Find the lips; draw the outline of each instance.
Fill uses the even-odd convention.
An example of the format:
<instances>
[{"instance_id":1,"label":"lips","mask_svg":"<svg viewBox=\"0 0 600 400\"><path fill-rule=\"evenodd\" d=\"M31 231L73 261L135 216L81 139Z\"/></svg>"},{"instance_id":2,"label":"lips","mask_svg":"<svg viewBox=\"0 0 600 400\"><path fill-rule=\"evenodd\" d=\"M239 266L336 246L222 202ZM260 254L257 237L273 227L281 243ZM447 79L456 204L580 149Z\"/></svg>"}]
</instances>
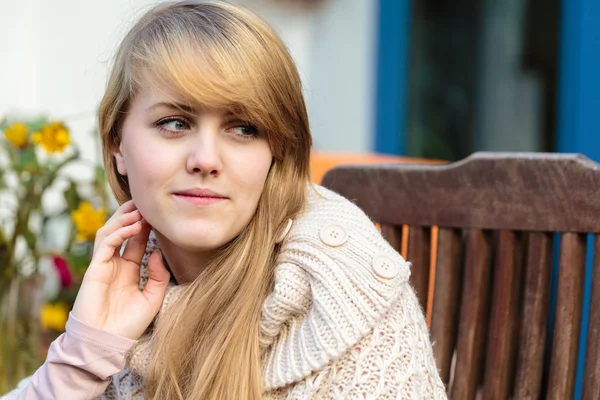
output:
<instances>
[{"instance_id":1,"label":"lips","mask_svg":"<svg viewBox=\"0 0 600 400\"><path fill-rule=\"evenodd\" d=\"M211 190L207 189L202 189L195 188L176 192L173 194L175 198L186 203L198 206L204 206L209 205L216 204L228 199L227 197Z\"/></svg>"},{"instance_id":2,"label":"lips","mask_svg":"<svg viewBox=\"0 0 600 400\"><path fill-rule=\"evenodd\" d=\"M226 199L227 197L220 194L209 189L194 188L186 190L173 193L178 196L194 197L209 198L215 198Z\"/></svg>"}]
</instances>

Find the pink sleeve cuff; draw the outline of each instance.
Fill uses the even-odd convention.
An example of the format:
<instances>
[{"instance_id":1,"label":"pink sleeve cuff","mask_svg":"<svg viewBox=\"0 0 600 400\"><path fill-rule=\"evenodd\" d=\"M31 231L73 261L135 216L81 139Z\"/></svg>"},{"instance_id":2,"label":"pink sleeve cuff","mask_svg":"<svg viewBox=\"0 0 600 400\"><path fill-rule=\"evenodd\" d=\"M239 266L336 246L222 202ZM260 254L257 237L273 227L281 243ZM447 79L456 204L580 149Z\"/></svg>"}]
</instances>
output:
<instances>
[{"instance_id":1,"label":"pink sleeve cuff","mask_svg":"<svg viewBox=\"0 0 600 400\"><path fill-rule=\"evenodd\" d=\"M73 335L75 338L91 345L106 349L107 351L114 352L124 355L138 342L135 340L109 333L87 325L78 320L72 313L69 313L69 318L66 325L66 332Z\"/></svg>"},{"instance_id":2,"label":"pink sleeve cuff","mask_svg":"<svg viewBox=\"0 0 600 400\"><path fill-rule=\"evenodd\" d=\"M106 389L110 382L110 377L124 369L126 354L137 341L105 332L89 326L83 323L70 314L66 326L66 331L51 344L46 361L31 378L27 385L17 395L16 399L93 399L101 395Z\"/></svg>"}]
</instances>

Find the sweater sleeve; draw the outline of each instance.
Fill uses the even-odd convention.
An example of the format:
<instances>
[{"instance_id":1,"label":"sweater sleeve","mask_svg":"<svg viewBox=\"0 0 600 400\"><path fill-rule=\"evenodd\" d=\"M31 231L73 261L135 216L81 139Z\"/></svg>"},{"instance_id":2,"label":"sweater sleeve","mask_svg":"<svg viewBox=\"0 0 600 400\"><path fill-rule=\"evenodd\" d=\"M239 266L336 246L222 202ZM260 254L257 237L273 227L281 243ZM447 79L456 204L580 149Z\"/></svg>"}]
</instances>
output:
<instances>
[{"instance_id":1,"label":"sweater sleeve","mask_svg":"<svg viewBox=\"0 0 600 400\"><path fill-rule=\"evenodd\" d=\"M41 399L93 399L102 394L109 384L111 376L117 373L124 368L126 354L137 341L115 335L90 327L77 320L74 316L70 314L66 327L66 331L51 344L46 361L31 377L20 383L18 388L1 399L3 400L14 399L18 400Z\"/></svg>"}]
</instances>

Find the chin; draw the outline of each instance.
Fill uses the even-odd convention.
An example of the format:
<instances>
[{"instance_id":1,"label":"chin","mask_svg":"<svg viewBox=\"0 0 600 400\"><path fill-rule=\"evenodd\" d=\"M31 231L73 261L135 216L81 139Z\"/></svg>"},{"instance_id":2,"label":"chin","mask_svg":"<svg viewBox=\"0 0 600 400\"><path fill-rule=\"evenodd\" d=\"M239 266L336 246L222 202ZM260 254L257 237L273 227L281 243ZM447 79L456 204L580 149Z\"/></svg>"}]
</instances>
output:
<instances>
[{"instance_id":1,"label":"chin","mask_svg":"<svg viewBox=\"0 0 600 400\"><path fill-rule=\"evenodd\" d=\"M175 243L178 247L187 251L199 252L200 251L202 252L213 251L219 248L226 243L225 241L217 240L213 237L213 238L199 236L197 237L190 237L176 241Z\"/></svg>"},{"instance_id":2,"label":"chin","mask_svg":"<svg viewBox=\"0 0 600 400\"><path fill-rule=\"evenodd\" d=\"M234 238L225 237L227 236L217 230L195 229L179 229L173 237L169 238L172 243L181 248L188 251L212 251L222 246Z\"/></svg>"}]
</instances>

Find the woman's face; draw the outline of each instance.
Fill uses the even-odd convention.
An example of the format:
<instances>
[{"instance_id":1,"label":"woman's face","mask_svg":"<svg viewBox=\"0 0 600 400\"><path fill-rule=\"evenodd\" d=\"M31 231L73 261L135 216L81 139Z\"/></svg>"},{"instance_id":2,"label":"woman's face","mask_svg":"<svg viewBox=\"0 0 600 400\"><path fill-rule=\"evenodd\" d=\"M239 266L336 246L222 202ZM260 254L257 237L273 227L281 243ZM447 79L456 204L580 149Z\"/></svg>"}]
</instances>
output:
<instances>
[{"instance_id":1,"label":"woman's face","mask_svg":"<svg viewBox=\"0 0 600 400\"><path fill-rule=\"evenodd\" d=\"M143 216L160 236L181 249L192 251L211 251L228 242L238 235L251 219L256 210L272 160L270 147L264 133L222 110L214 109L191 109L174 93L162 90L141 90L131 104L123 125L120 145L115 154L118 172L128 177L132 198Z\"/></svg>"}]
</instances>

